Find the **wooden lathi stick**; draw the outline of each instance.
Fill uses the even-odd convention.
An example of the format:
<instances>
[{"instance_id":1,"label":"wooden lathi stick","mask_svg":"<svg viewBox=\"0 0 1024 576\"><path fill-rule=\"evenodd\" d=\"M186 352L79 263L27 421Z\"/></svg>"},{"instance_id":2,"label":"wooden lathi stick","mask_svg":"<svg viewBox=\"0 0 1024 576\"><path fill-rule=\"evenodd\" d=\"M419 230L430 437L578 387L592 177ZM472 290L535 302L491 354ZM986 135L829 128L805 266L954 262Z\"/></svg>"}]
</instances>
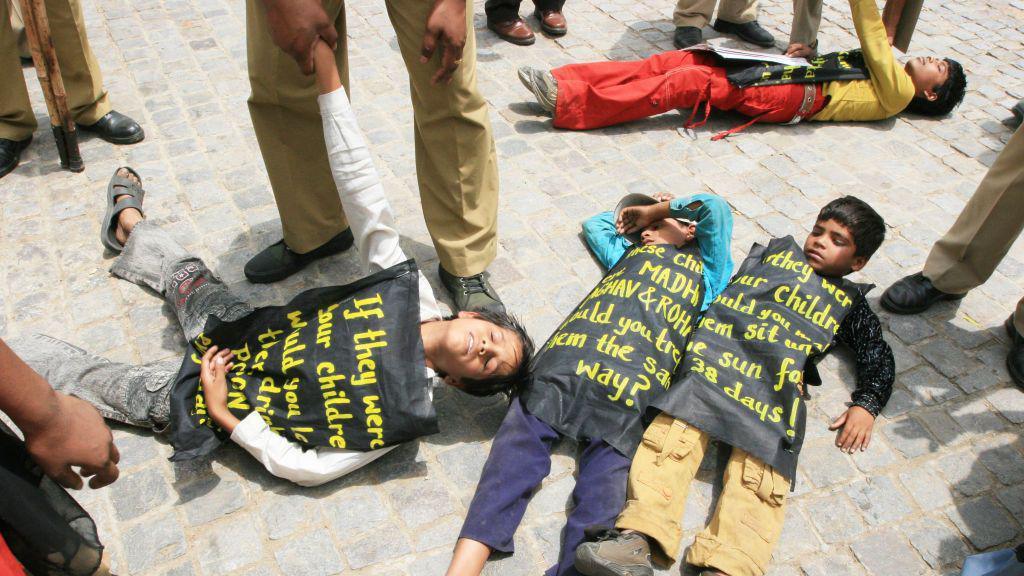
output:
<instances>
[{"instance_id":1,"label":"wooden lathi stick","mask_svg":"<svg viewBox=\"0 0 1024 576\"><path fill-rule=\"evenodd\" d=\"M78 146L76 129L68 109L67 98L59 66L52 41L47 14L43 0L20 0L26 33L35 69L45 98L52 129L58 149L61 167L79 173L85 169Z\"/></svg>"}]
</instances>

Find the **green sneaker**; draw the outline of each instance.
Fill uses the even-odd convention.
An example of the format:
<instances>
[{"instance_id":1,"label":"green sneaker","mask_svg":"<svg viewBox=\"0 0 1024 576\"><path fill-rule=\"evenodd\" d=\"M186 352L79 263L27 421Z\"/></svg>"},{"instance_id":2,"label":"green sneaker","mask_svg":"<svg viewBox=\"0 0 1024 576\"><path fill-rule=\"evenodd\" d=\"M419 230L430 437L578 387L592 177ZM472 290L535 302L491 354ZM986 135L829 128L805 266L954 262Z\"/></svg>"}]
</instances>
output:
<instances>
[{"instance_id":1,"label":"green sneaker","mask_svg":"<svg viewBox=\"0 0 1024 576\"><path fill-rule=\"evenodd\" d=\"M438 270L441 281L453 301L456 311L480 311L484 310L498 312L504 312L505 308L499 296L486 278L486 273L465 277L458 276L451 274L439 265Z\"/></svg>"},{"instance_id":2,"label":"green sneaker","mask_svg":"<svg viewBox=\"0 0 1024 576\"><path fill-rule=\"evenodd\" d=\"M350 248L353 244L354 238L350 228L346 228L323 245L307 253L299 254L294 252L281 240L266 248L249 260L244 267L244 274L250 282L259 284L279 281L297 272L315 260L342 252Z\"/></svg>"},{"instance_id":3,"label":"green sneaker","mask_svg":"<svg viewBox=\"0 0 1024 576\"><path fill-rule=\"evenodd\" d=\"M653 576L649 543L643 534L636 532L623 533L617 530L607 530L597 541L584 543L577 547L575 557L575 568L581 573L587 576Z\"/></svg>"}]
</instances>

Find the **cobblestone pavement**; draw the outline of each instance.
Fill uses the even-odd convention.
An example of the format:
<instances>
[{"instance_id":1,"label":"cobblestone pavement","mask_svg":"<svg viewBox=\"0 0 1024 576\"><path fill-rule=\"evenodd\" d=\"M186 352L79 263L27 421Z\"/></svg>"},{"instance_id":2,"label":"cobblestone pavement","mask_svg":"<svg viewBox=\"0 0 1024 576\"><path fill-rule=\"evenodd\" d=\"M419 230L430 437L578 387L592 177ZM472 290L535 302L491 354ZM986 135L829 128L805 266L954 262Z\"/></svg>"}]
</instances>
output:
<instances>
[{"instance_id":1,"label":"cobblestone pavement","mask_svg":"<svg viewBox=\"0 0 1024 576\"><path fill-rule=\"evenodd\" d=\"M521 315L540 341L602 275L578 236L581 220L630 192L711 190L725 197L736 210L735 257L768 235L804 234L821 203L850 191L875 204L890 225L889 238L860 279L884 286L920 267L932 242L947 229L1010 134L1000 121L1024 91L1024 1L978 0L928 3L914 39L914 52L950 55L964 63L971 84L965 103L951 119L900 118L876 124L757 126L724 141L710 142L711 134L736 124L737 118L721 114L695 133L684 132L679 112L592 133L555 131L514 77L516 65L552 67L570 62L640 57L671 48L670 1L569 1L570 35L522 49L499 41L483 27L482 5L476 5L480 88L490 102L501 172L500 248L492 278L511 310ZM1 181L0 335L46 332L118 361L145 362L179 356L184 347L171 314L153 294L107 275L111 259L96 241L105 183L115 166L130 163L145 177L149 210L241 293L261 304L280 303L302 289L356 278L358 263L353 253L335 257L275 286L251 286L242 279L246 258L279 237L277 214L248 119L243 3L239 0L86 0L89 35L116 108L140 120L149 135L140 145L118 148L84 136L85 173L74 175L58 170L51 136L40 132L19 169ZM771 575L955 574L965 555L1024 539L1024 460L1019 428L1024 419L1024 394L1011 385L1003 363L1008 340L1000 325L1024 291L1024 248L1019 242L990 281L957 304L945 304L920 317L882 316L898 362L898 384L868 452L851 457L836 451L825 425L843 410L853 381L850 359L838 354L824 362L825 383L811 403L802 465ZM222 448L209 468L174 468L167 443L147 432L118 427L122 477L113 487L76 494L96 518L118 574L441 575L504 407L498 401L474 400L449 391L438 400L442 433L399 449L355 474L316 489L301 489L274 478L235 446ZM407 81L382 0L352 0L348 6L353 98L412 254L431 272L436 262L417 202ZM573 482L574 444L559 446L550 475L532 501L511 558L489 563L488 574L538 574L553 562ZM709 516L718 458L709 455L683 519L687 545ZM827 1L821 41L824 50L855 46L845 1ZM760 20L784 43L790 22L790 2L766 0ZM31 70L25 70L41 125L46 111Z\"/></svg>"}]
</instances>

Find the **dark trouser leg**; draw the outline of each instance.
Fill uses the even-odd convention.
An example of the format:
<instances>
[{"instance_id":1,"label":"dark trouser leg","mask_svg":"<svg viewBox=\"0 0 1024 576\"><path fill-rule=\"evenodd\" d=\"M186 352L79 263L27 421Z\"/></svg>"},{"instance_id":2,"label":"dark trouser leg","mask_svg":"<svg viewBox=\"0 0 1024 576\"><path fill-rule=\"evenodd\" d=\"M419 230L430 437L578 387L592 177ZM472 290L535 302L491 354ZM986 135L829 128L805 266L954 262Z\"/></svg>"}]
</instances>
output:
<instances>
[{"instance_id":1,"label":"dark trouser leg","mask_svg":"<svg viewBox=\"0 0 1024 576\"><path fill-rule=\"evenodd\" d=\"M533 0L537 10L540 11L550 10L561 11L565 3L565 0Z\"/></svg>"},{"instance_id":2,"label":"dark trouser leg","mask_svg":"<svg viewBox=\"0 0 1024 576\"><path fill-rule=\"evenodd\" d=\"M164 231L150 221L142 221L135 227L126 244L123 252L111 268L111 272L116 276L159 292L174 309L186 338L190 341L202 332L208 315L213 315L225 321L234 320L251 312L252 308L249 304L240 300L208 269L201 259L191 255Z\"/></svg>"},{"instance_id":3,"label":"dark trouser leg","mask_svg":"<svg viewBox=\"0 0 1024 576\"><path fill-rule=\"evenodd\" d=\"M573 495L574 508L570 513L564 530L558 564L547 572L547 576L579 576L574 566L575 550L584 541L584 530L589 527L613 528L617 515L622 511L626 497L626 487L631 461L602 440L591 440L584 448L579 458L577 480Z\"/></svg>"},{"instance_id":4,"label":"dark trouser leg","mask_svg":"<svg viewBox=\"0 0 1024 576\"><path fill-rule=\"evenodd\" d=\"M459 537L478 541L497 551L509 553L513 551L513 536L524 514L530 495L550 471L550 457L552 445L559 435L549 426L526 412L518 400L513 401L493 443Z\"/></svg>"},{"instance_id":5,"label":"dark trouser leg","mask_svg":"<svg viewBox=\"0 0 1024 576\"><path fill-rule=\"evenodd\" d=\"M521 0L487 0L485 3L485 11L488 21L499 22L510 20L518 17Z\"/></svg>"},{"instance_id":6,"label":"dark trouser leg","mask_svg":"<svg viewBox=\"0 0 1024 576\"><path fill-rule=\"evenodd\" d=\"M133 425L160 428L168 422L170 392L181 361L176 359L141 365L118 364L91 354L70 344L48 336L36 334L28 337L12 339L9 344L19 357L51 384L55 390L82 399L94 406L106 418Z\"/></svg>"}]
</instances>

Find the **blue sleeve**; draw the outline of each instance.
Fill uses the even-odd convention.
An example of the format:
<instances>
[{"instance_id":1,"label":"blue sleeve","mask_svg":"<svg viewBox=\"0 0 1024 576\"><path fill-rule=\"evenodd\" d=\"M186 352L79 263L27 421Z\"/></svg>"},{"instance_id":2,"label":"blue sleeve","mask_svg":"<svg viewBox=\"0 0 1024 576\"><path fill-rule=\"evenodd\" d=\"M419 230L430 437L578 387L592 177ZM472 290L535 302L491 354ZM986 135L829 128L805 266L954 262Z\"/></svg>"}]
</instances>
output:
<instances>
[{"instance_id":1,"label":"blue sleeve","mask_svg":"<svg viewBox=\"0 0 1024 576\"><path fill-rule=\"evenodd\" d=\"M602 265L606 270L612 268L625 253L630 245L628 241L616 231L612 211L606 211L593 216L582 225L587 244Z\"/></svg>"},{"instance_id":2,"label":"blue sleeve","mask_svg":"<svg viewBox=\"0 0 1024 576\"><path fill-rule=\"evenodd\" d=\"M684 218L697 221L696 237L701 251L704 268L703 274L705 289L702 311L706 310L728 284L733 272L733 264L731 256L731 239L733 228L733 218L727 202L717 195L706 193L700 193L689 196L675 199L670 202L670 210L673 217ZM694 203L700 204L691 208Z\"/></svg>"}]
</instances>

